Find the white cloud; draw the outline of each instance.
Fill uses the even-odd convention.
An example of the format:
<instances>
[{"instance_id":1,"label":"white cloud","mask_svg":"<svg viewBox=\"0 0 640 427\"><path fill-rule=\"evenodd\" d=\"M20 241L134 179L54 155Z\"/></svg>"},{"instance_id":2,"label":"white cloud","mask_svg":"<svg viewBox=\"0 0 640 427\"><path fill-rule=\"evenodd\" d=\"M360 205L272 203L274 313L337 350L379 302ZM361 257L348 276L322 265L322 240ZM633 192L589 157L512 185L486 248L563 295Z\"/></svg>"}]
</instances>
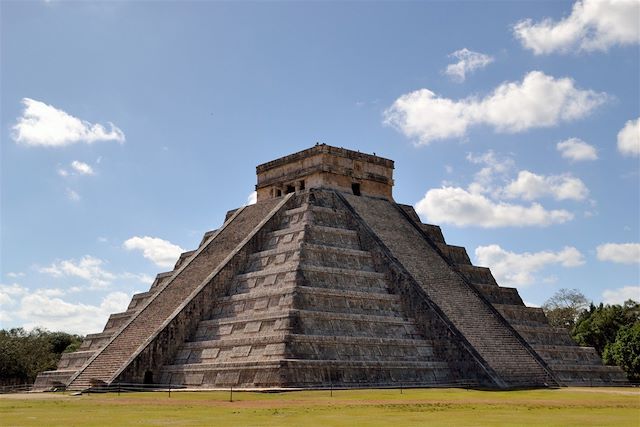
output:
<instances>
[{"instance_id":1,"label":"white cloud","mask_svg":"<svg viewBox=\"0 0 640 427\"><path fill-rule=\"evenodd\" d=\"M78 261L73 259L56 262L47 267L40 268L39 271L43 273L48 274L54 277L77 277L85 280L94 288L106 288L117 276L110 272L106 271L103 267L104 261L86 254Z\"/></svg>"},{"instance_id":2,"label":"white cloud","mask_svg":"<svg viewBox=\"0 0 640 427\"><path fill-rule=\"evenodd\" d=\"M485 67L495 60L494 58L488 55L471 51L465 48L463 48L450 54L449 56L459 60L458 62L453 64L449 64L444 72L455 80L461 82L465 81L466 74Z\"/></svg>"},{"instance_id":3,"label":"white cloud","mask_svg":"<svg viewBox=\"0 0 640 427\"><path fill-rule=\"evenodd\" d=\"M75 160L71 163L71 167L79 174L82 175L92 175L95 173L94 172L91 166L83 162L82 162Z\"/></svg>"},{"instance_id":4,"label":"white cloud","mask_svg":"<svg viewBox=\"0 0 640 427\"><path fill-rule=\"evenodd\" d=\"M608 261L616 263L631 264L640 264L640 243L607 243L598 246L596 249L597 253L597 258L601 261Z\"/></svg>"},{"instance_id":5,"label":"white cloud","mask_svg":"<svg viewBox=\"0 0 640 427\"><path fill-rule=\"evenodd\" d=\"M452 224L458 226L476 226L491 228L512 226L516 227L529 226L544 226L565 222L573 219L574 215L566 210L547 210L539 204L535 203L528 206L493 201L481 194L473 193L458 187L444 187L437 189L431 189L425 195L415 206L416 211L427 218L430 222Z\"/></svg>"},{"instance_id":6,"label":"white cloud","mask_svg":"<svg viewBox=\"0 0 640 427\"><path fill-rule=\"evenodd\" d=\"M591 51L600 50L605 51L612 46L616 45L635 44L640 42L640 2L636 0L579 0L574 5L571 13L568 17L556 22L548 18L538 23L533 23L530 18L519 22L513 28L514 33L524 47L530 49L537 55L557 52L564 53L575 51Z\"/></svg>"},{"instance_id":7,"label":"white cloud","mask_svg":"<svg viewBox=\"0 0 640 427\"><path fill-rule=\"evenodd\" d=\"M630 299L640 303L640 286L626 286L621 288L615 289L607 289L603 291L602 295L603 299L603 303L608 304L622 304L626 301Z\"/></svg>"},{"instance_id":8,"label":"white cloud","mask_svg":"<svg viewBox=\"0 0 640 427\"><path fill-rule=\"evenodd\" d=\"M489 125L497 132L515 133L538 127L550 127L562 122L575 120L586 116L609 99L607 94L577 88L571 78L555 78L538 71L532 71L525 76L522 82L509 82L501 84L489 95L481 99L470 97L458 101L440 97L428 89L422 89L400 96L384 113L384 123L393 127L408 137L416 140L418 145L425 145L434 140L466 136L468 128L474 125Z\"/></svg>"},{"instance_id":9,"label":"white cloud","mask_svg":"<svg viewBox=\"0 0 640 427\"><path fill-rule=\"evenodd\" d=\"M475 253L477 264L489 267L499 283L503 286L526 286L538 281L534 274L549 265L558 264L564 267L576 267L584 264L584 259L581 253L574 247L568 246L557 252L549 251L517 253L506 251L498 245L494 244L487 246L480 246L476 248Z\"/></svg>"},{"instance_id":10,"label":"white cloud","mask_svg":"<svg viewBox=\"0 0 640 427\"><path fill-rule=\"evenodd\" d=\"M15 298L19 297L27 293L28 289L16 283L10 284L12 285L7 285L0 283L0 308L3 312L5 307L11 305L15 303ZM4 316L0 315L0 320L3 320Z\"/></svg>"},{"instance_id":11,"label":"white cloud","mask_svg":"<svg viewBox=\"0 0 640 427\"><path fill-rule=\"evenodd\" d=\"M69 188L67 188L66 191L66 195L69 200L74 201L79 201L81 198L81 196L75 191Z\"/></svg>"},{"instance_id":12,"label":"white cloud","mask_svg":"<svg viewBox=\"0 0 640 427\"><path fill-rule=\"evenodd\" d=\"M257 201L257 193L258 192L254 191L252 193L251 192L247 198L247 205L251 205L256 203Z\"/></svg>"},{"instance_id":13,"label":"white cloud","mask_svg":"<svg viewBox=\"0 0 640 427\"><path fill-rule=\"evenodd\" d=\"M545 196L550 196L558 200L585 200L588 194L588 190L582 181L569 175L538 175L528 171L520 171L515 179L512 177L515 170L515 163L511 157L497 154L491 150L481 154L468 153L466 158L470 163L482 166L466 189L452 184L443 183L441 188L430 189L420 201L415 204L416 211L430 222L452 224L458 226L478 226L488 228L503 227L544 226L566 222L574 218L573 214L566 210L548 210L538 203L526 204L513 203L510 199L520 198L529 201Z\"/></svg>"},{"instance_id":14,"label":"white cloud","mask_svg":"<svg viewBox=\"0 0 640 427\"><path fill-rule=\"evenodd\" d=\"M617 143L618 149L623 155L630 156L640 156L640 118L627 121L623 129L617 134Z\"/></svg>"},{"instance_id":15,"label":"white cloud","mask_svg":"<svg viewBox=\"0 0 640 427\"><path fill-rule=\"evenodd\" d=\"M550 176L538 175L529 171L524 170L519 172L517 179L506 186L504 190L506 198L522 198L525 200L534 200L546 196L551 196L557 200L584 200L588 196L589 191L585 185L580 179L567 175L552 175Z\"/></svg>"},{"instance_id":16,"label":"white cloud","mask_svg":"<svg viewBox=\"0 0 640 427\"><path fill-rule=\"evenodd\" d=\"M83 334L101 332L110 314L125 311L129 303L131 296L123 292L113 292L106 295L98 305L69 302L41 290L38 290L21 298L20 305L14 311L14 316L24 321L23 326L27 329L38 327L43 327L49 330Z\"/></svg>"},{"instance_id":17,"label":"white cloud","mask_svg":"<svg viewBox=\"0 0 640 427\"><path fill-rule=\"evenodd\" d=\"M482 169L474 175L474 182L469 185L469 191L473 193L485 193L492 192L496 193L502 190L496 186L495 181L498 179L504 180L515 167L515 163L511 157L497 155L492 149L485 153L477 155L468 152L466 159L469 163L483 165Z\"/></svg>"},{"instance_id":18,"label":"white cloud","mask_svg":"<svg viewBox=\"0 0 640 427\"><path fill-rule=\"evenodd\" d=\"M126 272L121 274L117 277L124 279L129 279L137 281L143 284L151 285L154 281L154 277L151 276L143 273L134 273Z\"/></svg>"},{"instance_id":19,"label":"white cloud","mask_svg":"<svg viewBox=\"0 0 640 427\"><path fill-rule=\"evenodd\" d=\"M562 157L574 161L586 161L598 159L597 151L595 147L577 138L571 138L564 141L558 142L556 146L558 151L560 151Z\"/></svg>"},{"instance_id":20,"label":"white cloud","mask_svg":"<svg viewBox=\"0 0 640 427\"><path fill-rule=\"evenodd\" d=\"M7 275L7 277L14 278L24 277L25 275L25 273L21 272L8 272Z\"/></svg>"},{"instance_id":21,"label":"white cloud","mask_svg":"<svg viewBox=\"0 0 640 427\"><path fill-rule=\"evenodd\" d=\"M52 263L49 266L37 268L39 272L57 278L74 278L81 279L86 282L88 286L75 286L71 287L67 286L66 289L86 290L107 289L115 280L133 280L145 284L151 284L154 278L146 274L126 272L120 273L115 273L107 270L105 261L90 255L86 255L78 260L73 259L57 261ZM54 295L48 294L50 296L58 296L58 294Z\"/></svg>"},{"instance_id":22,"label":"white cloud","mask_svg":"<svg viewBox=\"0 0 640 427\"><path fill-rule=\"evenodd\" d=\"M141 250L144 257L150 260L159 266L165 268L173 266L180 255L185 250L178 246L168 241L159 238L146 236L143 237L135 236L123 242L123 247L128 250Z\"/></svg>"},{"instance_id":23,"label":"white cloud","mask_svg":"<svg viewBox=\"0 0 640 427\"><path fill-rule=\"evenodd\" d=\"M17 119L17 123L13 126L12 138L18 143L30 146L36 146L59 147L81 142L88 143L113 140L121 143L125 141L125 134L112 123L108 123L108 128L100 124L94 124L77 118L61 110L37 100L23 97L22 102L25 107L22 116Z\"/></svg>"},{"instance_id":24,"label":"white cloud","mask_svg":"<svg viewBox=\"0 0 640 427\"><path fill-rule=\"evenodd\" d=\"M57 171L58 175L65 177L69 176L69 172L66 169L60 168Z\"/></svg>"}]
</instances>

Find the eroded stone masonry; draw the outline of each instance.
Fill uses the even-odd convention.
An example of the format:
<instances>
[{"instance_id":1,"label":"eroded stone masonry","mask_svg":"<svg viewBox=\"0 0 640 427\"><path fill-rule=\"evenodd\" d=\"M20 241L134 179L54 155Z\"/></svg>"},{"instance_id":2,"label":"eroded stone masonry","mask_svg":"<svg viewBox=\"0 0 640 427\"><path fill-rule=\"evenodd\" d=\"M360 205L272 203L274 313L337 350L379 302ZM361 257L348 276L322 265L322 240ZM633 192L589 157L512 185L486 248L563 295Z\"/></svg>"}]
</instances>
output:
<instances>
[{"instance_id":1,"label":"eroded stone masonry","mask_svg":"<svg viewBox=\"0 0 640 427\"><path fill-rule=\"evenodd\" d=\"M172 271L158 274L149 291L134 296L126 312L111 315L103 331L86 337L79 351L63 355L56 370L40 374L35 386L42 390L62 383L72 389L83 389L94 383L147 383L183 385L192 388L285 388L411 386L462 386L504 388L568 385L612 385L626 382L624 374L618 367L604 366L593 348L576 346L565 329L551 327L541 309L525 307L516 289L498 286L489 269L472 265L464 248L447 244L438 225L423 224L411 206L397 204L392 197L394 161L320 143L309 149L257 166L257 203L231 211L220 229L205 233L199 248L182 254Z\"/></svg>"}]
</instances>

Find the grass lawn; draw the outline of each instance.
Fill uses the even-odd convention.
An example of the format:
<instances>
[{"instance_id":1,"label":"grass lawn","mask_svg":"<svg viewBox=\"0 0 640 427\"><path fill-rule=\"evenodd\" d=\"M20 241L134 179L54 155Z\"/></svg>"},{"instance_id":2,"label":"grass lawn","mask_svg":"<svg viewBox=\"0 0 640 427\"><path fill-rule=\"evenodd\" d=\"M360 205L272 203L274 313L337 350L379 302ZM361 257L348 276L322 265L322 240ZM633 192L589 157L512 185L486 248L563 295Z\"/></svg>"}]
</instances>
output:
<instances>
[{"instance_id":1,"label":"grass lawn","mask_svg":"<svg viewBox=\"0 0 640 427\"><path fill-rule=\"evenodd\" d=\"M400 390L347 390L333 391L333 396L327 391L308 391L277 393L233 392L234 402L229 402L229 392L172 392L170 398L166 392L147 393L99 394L76 396L58 393L38 393L11 395L0 395L0 426L97 425L136 425L173 426L209 425L276 426L282 425L311 426L374 426L473 425L616 426L640 426L640 390L629 388L564 388L555 390L536 390L499 392L452 389L409 389L400 394Z\"/></svg>"}]
</instances>

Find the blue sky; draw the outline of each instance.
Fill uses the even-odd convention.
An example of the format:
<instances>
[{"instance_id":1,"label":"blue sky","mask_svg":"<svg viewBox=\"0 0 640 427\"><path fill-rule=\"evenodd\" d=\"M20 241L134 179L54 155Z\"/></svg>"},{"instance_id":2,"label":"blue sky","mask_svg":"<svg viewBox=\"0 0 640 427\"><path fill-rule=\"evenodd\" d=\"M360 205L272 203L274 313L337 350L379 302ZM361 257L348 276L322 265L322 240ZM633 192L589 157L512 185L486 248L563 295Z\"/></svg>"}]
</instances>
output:
<instances>
[{"instance_id":1,"label":"blue sky","mask_svg":"<svg viewBox=\"0 0 640 427\"><path fill-rule=\"evenodd\" d=\"M559 288L577 288L595 302L620 302L630 296L640 300L640 95L640 1L456 2L65 2L1 1L1 204L0 327L37 326L86 333L101 331L109 313L124 310L132 293L146 290L155 274L169 270L179 251L194 249L205 231L219 227L227 210L246 204L254 188L256 165L311 146L317 141L392 158L396 163L394 196L397 202L415 205L424 221L441 225L448 243L465 246L475 264L490 266L501 285L517 287L527 304L540 305Z\"/></svg>"}]
</instances>

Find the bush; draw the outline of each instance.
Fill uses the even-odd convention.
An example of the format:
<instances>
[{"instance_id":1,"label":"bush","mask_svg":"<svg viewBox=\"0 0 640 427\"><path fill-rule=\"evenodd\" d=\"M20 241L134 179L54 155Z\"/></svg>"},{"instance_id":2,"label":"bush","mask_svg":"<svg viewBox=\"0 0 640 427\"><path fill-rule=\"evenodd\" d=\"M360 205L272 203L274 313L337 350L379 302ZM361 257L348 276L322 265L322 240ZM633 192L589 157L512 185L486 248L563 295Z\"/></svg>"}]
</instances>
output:
<instances>
[{"instance_id":1,"label":"bush","mask_svg":"<svg viewBox=\"0 0 640 427\"><path fill-rule=\"evenodd\" d=\"M603 361L608 364L615 364L623 368L627 374L628 378L633 381L640 381L640 321L636 321L632 326L625 326L621 328L617 334L616 339L613 343L609 343L605 348L603 356Z\"/></svg>"},{"instance_id":2,"label":"bush","mask_svg":"<svg viewBox=\"0 0 640 427\"><path fill-rule=\"evenodd\" d=\"M55 369L62 353L68 348L78 347L82 341L81 336L58 332L50 332L46 330L37 328L29 332L20 327L8 330L0 330L0 385L31 384L40 372Z\"/></svg>"}]
</instances>

